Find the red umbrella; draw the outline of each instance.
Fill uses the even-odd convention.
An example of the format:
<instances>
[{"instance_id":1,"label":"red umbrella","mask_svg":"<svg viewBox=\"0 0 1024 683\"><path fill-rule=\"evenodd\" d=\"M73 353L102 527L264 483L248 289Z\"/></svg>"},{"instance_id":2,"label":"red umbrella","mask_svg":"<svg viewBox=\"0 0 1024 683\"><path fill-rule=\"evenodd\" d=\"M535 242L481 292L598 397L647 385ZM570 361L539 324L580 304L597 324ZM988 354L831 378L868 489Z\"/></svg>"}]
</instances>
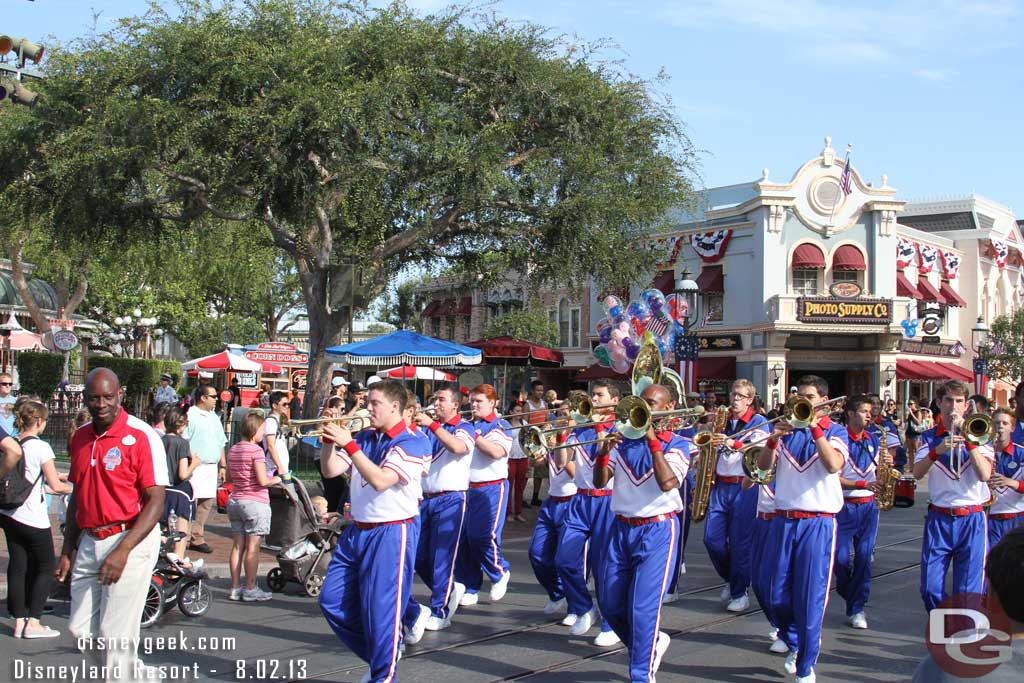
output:
<instances>
[{"instance_id":1,"label":"red umbrella","mask_svg":"<svg viewBox=\"0 0 1024 683\"><path fill-rule=\"evenodd\" d=\"M393 368L382 370L376 373L378 377L407 380L412 379L417 379L441 381L453 381L456 379L455 375L428 367L409 365L404 365Z\"/></svg>"},{"instance_id":2,"label":"red umbrella","mask_svg":"<svg viewBox=\"0 0 1024 683\"><path fill-rule=\"evenodd\" d=\"M564 362L564 355L560 351L538 344L508 336L469 342L465 345L483 350L483 357L485 362L499 361L512 365L528 365L540 367L560 367Z\"/></svg>"}]
</instances>

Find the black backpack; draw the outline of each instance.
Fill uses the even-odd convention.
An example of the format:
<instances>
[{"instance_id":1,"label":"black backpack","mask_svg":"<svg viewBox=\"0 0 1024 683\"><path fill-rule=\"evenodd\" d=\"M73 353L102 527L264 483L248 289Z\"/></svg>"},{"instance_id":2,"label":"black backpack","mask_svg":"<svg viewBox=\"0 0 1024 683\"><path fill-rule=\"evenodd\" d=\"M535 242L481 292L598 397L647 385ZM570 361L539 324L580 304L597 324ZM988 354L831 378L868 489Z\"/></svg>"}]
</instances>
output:
<instances>
[{"instance_id":1,"label":"black backpack","mask_svg":"<svg viewBox=\"0 0 1024 683\"><path fill-rule=\"evenodd\" d=\"M24 452L13 470L0 480L0 510L14 510L23 505L42 476L42 468L36 479L30 483L26 478L26 469ZM28 441L38 437L30 437L18 443L23 444Z\"/></svg>"}]
</instances>

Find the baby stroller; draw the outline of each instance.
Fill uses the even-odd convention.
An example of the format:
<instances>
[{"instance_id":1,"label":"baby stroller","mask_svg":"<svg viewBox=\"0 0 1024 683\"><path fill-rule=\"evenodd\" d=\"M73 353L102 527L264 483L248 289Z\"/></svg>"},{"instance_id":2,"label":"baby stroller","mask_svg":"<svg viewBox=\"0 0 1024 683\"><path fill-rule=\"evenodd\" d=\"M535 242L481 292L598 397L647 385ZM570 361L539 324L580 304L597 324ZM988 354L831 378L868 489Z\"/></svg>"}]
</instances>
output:
<instances>
[{"instance_id":1,"label":"baby stroller","mask_svg":"<svg viewBox=\"0 0 1024 683\"><path fill-rule=\"evenodd\" d=\"M275 593L283 591L288 582L292 581L301 584L309 597L316 597L320 593L328 564L340 534L349 521L339 517L328 524L322 523L303 483L293 476L289 483L283 486L286 495L297 508L301 516L302 537L277 554L278 566L269 571L266 578L268 587Z\"/></svg>"},{"instance_id":2,"label":"baby stroller","mask_svg":"<svg viewBox=\"0 0 1024 683\"><path fill-rule=\"evenodd\" d=\"M186 568L183 563L173 552L175 543L185 537L185 532L177 531L173 514L165 533L159 557L151 577L141 622L141 628L147 628L153 625L165 611L177 604L182 613L190 617L200 617L208 611L212 603L212 593L206 584L207 574L202 568Z\"/></svg>"}]
</instances>

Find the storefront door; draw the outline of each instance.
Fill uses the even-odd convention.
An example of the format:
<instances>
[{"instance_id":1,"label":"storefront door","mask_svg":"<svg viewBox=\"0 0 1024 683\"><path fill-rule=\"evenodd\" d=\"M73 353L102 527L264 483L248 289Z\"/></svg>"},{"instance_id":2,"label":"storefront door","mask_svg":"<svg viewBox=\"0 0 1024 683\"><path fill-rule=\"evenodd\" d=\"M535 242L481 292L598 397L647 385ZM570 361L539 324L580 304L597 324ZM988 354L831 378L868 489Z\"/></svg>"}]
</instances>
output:
<instances>
[{"instance_id":1,"label":"storefront door","mask_svg":"<svg viewBox=\"0 0 1024 683\"><path fill-rule=\"evenodd\" d=\"M846 373L846 385L845 394L849 396L867 393L872 389L869 372L865 370L851 370Z\"/></svg>"}]
</instances>

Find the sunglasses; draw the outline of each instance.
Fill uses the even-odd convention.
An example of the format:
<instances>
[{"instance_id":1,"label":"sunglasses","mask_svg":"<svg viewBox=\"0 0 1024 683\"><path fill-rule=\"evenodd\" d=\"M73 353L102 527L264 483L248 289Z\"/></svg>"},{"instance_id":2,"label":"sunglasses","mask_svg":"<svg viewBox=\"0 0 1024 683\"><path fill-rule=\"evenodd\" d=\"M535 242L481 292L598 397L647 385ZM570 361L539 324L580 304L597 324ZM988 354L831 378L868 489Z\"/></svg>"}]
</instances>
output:
<instances>
[{"instance_id":1,"label":"sunglasses","mask_svg":"<svg viewBox=\"0 0 1024 683\"><path fill-rule=\"evenodd\" d=\"M0 386L13 386L13 382L0 382Z\"/></svg>"}]
</instances>

